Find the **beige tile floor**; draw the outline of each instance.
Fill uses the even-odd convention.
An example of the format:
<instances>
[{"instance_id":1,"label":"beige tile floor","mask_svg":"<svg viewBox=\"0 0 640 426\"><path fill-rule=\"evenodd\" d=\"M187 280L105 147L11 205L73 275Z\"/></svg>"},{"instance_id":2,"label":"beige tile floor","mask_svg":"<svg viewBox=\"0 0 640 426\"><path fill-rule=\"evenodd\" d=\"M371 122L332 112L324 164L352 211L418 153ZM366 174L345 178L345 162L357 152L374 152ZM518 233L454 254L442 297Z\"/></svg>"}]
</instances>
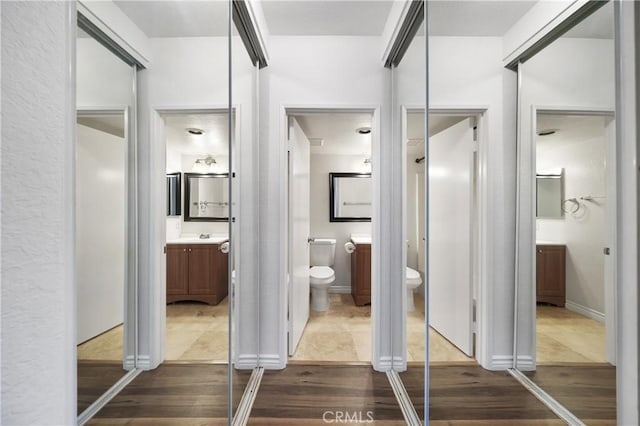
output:
<instances>
[{"instance_id":1,"label":"beige tile floor","mask_svg":"<svg viewBox=\"0 0 640 426\"><path fill-rule=\"evenodd\" d=\"M311 311L308 323L292 360L309 361L327 361L366 362L371 360L371 339L370 306L357 307L350 294L331 294L331 309L322 313ZM228 333L227 298L217 306L194 303L180 303L167 305L167 336L166 359L170 361L227 361ZM537 307L537 357L539 363L586 362L605 362L604 325L566 309L543 305ZM83 344L78 347L78 358L82 360L122 360L122 325ZM417 293L415 297L416 310L408 314L407 323L408 361L422 361L424 357L424 300ZM434 330L430 328L430 358L431 362L474 361L461 352Z\"/></svg>"},{"instance_id":2,"label":"beige tile floor","mask_svg":"<svg viewBox=\"0 0 640 426\"><path fill-rule=\"evenodd\" d=\"M545 305L537 305L537 344L536 349L537 363L542 364L592 362L606 362L605 355L605 330L604 325L594 320L564 308Z\"/></svg>"},{"instance_id":3,"label":"beige tile floor","mask_svg":"<svg viewBox=\"0 0 640 426\"><path fill-rule=\"evenodd\" d=\"M371 329L370 306L355 306L351 294L330 294L331 304L328 312L319 312L311 311L309 320L292 360L301 361L327 361L366 362L371 360ZM425 348L424 339L424 299L417 293L415 297L416 310L408 314L407 323L408 361L423 361ZM474 362L436 332L430 329L430 352L431 360L444 362L457 361L463 361Z\"/></svg>"}]
</instances>

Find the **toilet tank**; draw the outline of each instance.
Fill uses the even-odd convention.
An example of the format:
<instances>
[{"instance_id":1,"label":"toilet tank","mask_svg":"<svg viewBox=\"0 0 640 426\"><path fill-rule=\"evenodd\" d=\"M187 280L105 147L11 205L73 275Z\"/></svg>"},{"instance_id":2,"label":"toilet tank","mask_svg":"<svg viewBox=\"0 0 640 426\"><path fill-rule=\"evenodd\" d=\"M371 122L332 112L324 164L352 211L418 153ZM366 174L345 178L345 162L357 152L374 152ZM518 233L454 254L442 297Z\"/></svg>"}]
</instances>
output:
<instances>
[{"instance_id":1,"label":"toilet tank","mask_svg":"<svg viewBox=\"0 0 640 426\"><path fill-rule=\"evenodd\" d=\"M336 239L316 238L310 242L310 266L333 266L335 257L335 249Z\"/></svg>"}]
</instances>

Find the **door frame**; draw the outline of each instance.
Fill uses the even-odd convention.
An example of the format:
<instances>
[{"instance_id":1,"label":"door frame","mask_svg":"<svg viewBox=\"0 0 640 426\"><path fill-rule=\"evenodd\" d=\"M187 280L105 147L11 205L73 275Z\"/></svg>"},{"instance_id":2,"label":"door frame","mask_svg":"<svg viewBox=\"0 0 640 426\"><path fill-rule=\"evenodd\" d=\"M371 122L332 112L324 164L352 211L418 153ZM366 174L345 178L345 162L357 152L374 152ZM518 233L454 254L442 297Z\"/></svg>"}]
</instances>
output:
<instances>
[{"instance_id":1,"label":"door frame","mask_svg":"<svg viewBox=\"0 0 640 426\"><path fill-rule=\"evenodd\" d=\"M381 231L380 227L382 211L380 203L379 193L382 183L379 176L380 164L380 147L382 124L381 107L377 105L314 104L302 105L293 105L281 105L279 114L281 155L284 159L283 164L289 164L288 153L289 142L288 137L289 122L288 116L317 113L367 113L372 115L372 142L371 149L373 198L372 207L372 301L371 305L372 345L372 358L371 362L374 368L379 371L390 369L392 363L390 359L383 359L383 347L391 345L391 336L383 336L383 328L381 311L382 297L380 274L373 271L380 267L382 261L379 248ZM279 309L280 346L285 357L282 364L285 368L289 357L288 338L287 334L289 329L288 318L289 282L287 274L289 270L289 208L288 197L289 185L288 178L289 172L288 168L282 172L285 176L280 185L280 207L281 239L286 243L281 245L279 272L279 300L283 308Z\"/></svg>"},{"instance_id":2,"label":"door frame","mask_svg":"<svg viewBox=\"0 0 640 426\"><path fill-rule=\"evenodd\" d=\"M617 217L617 158L616 154L618 144L614 121L612 130L614 134L613 141L606 148L607 161L605 190L608 202L608 209L612 209L605 213L605 241L611 241L612 256L609 283L605 279L605 327L606 361L616 365L617 323L617 237L615 220L611 224L611 218ZM516 328L518 332L518 347L520 343L522 330L534 331L528 336L524 336L531 342L531 354L518 354L518 364L523 356L531 357L532 365L521 366L520 369L536 368L537 362L536 352L537 348L536 304L535 282L536 276L536 251L534 250L537 232L535 224L536 212L536 177L534 172L529 177L523 170L522 164L518 164L517 175L521 184L529 185L531 197L522 197L521 193L522 189L518 187L518 194L517 198L520 202L521 211L529 211L532 221L528 223L521 223L519 229L523 229L521 225L526 225L530 232L519 234L519 240L531 248L530 252L518 258L518 270L529 271L527 275L531 281L527 292L518 292L520 299L524 294L532 300L522 302L531 307L531 315L526 315L525 321L529 322L523 328L518 324L523 319L521 315L516 318ZM529 159L526 170L535 171L537 147L536 140L536 127L538 113L545 113L563 115L595 116L610 117L616 121L614 108L600 107L549 106L533 104L530 111L530 127L527 138L523 139L522 152L528 154ZM529 265L523 262L524 258L529 261ZM526 156L522 156L519 161L523 161Z\"/></svg>"},{"instance_id":3,"label":"door frame","mask_svg":"<svg viewBox=\"0 0 640 426\"><path fill-rule=\"evenodd\" d=\"M493 323L493 300L491 293L496 272L491 267L495 243L491 238L489 219L494 215L496 207L487 202L489 198L489 183L487 176L489 158L487 113L489 107L473 105L453 105L451 106L434 106L429 108L427 114L470 117L475 118L477 139L475 150L477 154L476 212L477 234L471 257L472 266L476 255L477 274L478 281L475 285L475 313L472 317L475 321L472 326L472 332L475 336L474 358L483 368L491 368L493 361L491 345L493 333L489 325ZM407 199L407 166L406 162L407 150L405 141L407 140L407 114L418 112L425 113L425 105L405 104L400 106L402 111L402 155L405 160L402 164L403 185L402 192L404 210L406 213ZM429 364L429 319L428 304L425 304L425 364ZM404 335L403 342L403 351L407 354L406 327L407 310L406 302L403 306ZM403 223L403 241L407 241L406 214ZM428 277L424 277L425 295L428 295L429 287ZM406 265L407 247L403 245L403 256ZM428 135L425 135L425 153L428 148ZM406 267L403 271L403 281L406 288ZM428 234L428 221L424 227ZM428 265L428 252L424 265ZM473 268L471 272L473 278Z\"/></svg>"},{"instance_id":4,"label":"door frame","mask_svg":"<svg viewBox=\"0 0 640 426\"><path fill-rule=\"evenodd\" d=\"M162 114L204 114L229 112L228 104L219 105L196 105L152 106L149 110L148 124L150 129L148 150L149 166L149 203L151 210L148 214L147 238L139 243L148 249L149 257L149 287L141 290L139 305L141 310L149 313L140 317L141 343L148 348L147 353L139 355L141 369L155 369L165 358L166 336L166 258L162 249L166 244L166 202L165 186L166 164L166 141L158 136L164 134L164 122ZM238 319L233 313L238 312L239 293L236 293L233 303L229 304L233 330L233 349L237 348L238 340L237 325ZM231 110L234 115L234 139L240 141L240 128L239 124L240 105L234 105ZM229 359L229 363L235 363L236 359ZM229 272L229 282L233 276ZM241 210L237 207L235 215ZM239 355L235 352L233 358Z\"/></svg>"}]
</instances>

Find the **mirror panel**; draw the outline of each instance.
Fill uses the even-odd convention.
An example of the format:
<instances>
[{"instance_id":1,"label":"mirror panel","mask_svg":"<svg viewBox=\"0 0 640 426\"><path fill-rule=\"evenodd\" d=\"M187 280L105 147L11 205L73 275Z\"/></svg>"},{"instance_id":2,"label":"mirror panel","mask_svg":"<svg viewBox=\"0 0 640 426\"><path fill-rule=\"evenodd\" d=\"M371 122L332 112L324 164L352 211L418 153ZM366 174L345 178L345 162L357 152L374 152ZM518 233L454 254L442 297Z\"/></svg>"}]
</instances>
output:
<instances>
[{"instance_id":1,"label":"mirror panel","mask_svg":"<svg viewBox=\"0 0 640 426\"><path fill-rule=\"evenodd\" d=\"M218 174L201 174L185 173L185 221L212 221L227 222L229 215L229 182L228 173Z\"/></svg>"},{"instance_id":2,"label":"mirror panel","mask_svg":"<svg viewBox=\"0 0 640 426\"><path fill-rule=\"evenodd\" d=\"M615 253L604 248L614 247L615 211L615 71L613 2L608 2L519 66L520 79L519 134L520 156L518 165L520 181L519 195L520 211L519 224L517 326L517 367L556 400L584 421L615 421ZM597 395L586 395L584 388L598 389Z\"/></svg>"},{"instance_id":3,"label":"mirror panel","mask_svg":"<svg viewBox=\"0 0 640 426\"><path fill-rule=\"evenodd\" d=\"M563 206L565 200L563 198L563 188L564 182L562 169L545 171L536 173L536 218L562 218L563 214Z\"/></svg>"},{"instance_id":4,"label":"mirror panel","mask_svg":"<svg viewBox=\"0 0 640 426\"><path fill-rule=\"evenodd\" d=\"M134 281L130 276L132 245L131 222L132 169L129 161L135 145L132 123L135 118L134 84L135 70L82 29L78 28L76 44L76 102L77 108L76 151L76 265L77 287L77 340L78 414L80 414L130 370L135 368L134 337L135 313Z\"/></svg>"},{"instance_id":5,"label":"mirror panel","mask_svg":"<svg viewBox=\"0 0 640 426\"><path fill-rule=\"evenodd\" d=\"M181 173L167 173L167 216L181 216L181 202L182 184Z\"/></svg>"},{"instance_id":6,"label":"mirror panel","mask_svg":"<svg viewBox=\"0 0 640 426\"><path fill-rule=\"evenodd\" d=\"M371 173L366 173L362 174L356 173L329 173L330 185L330 222L370 222L372 210L372 188Z\"/></svg>"}]
</instances>

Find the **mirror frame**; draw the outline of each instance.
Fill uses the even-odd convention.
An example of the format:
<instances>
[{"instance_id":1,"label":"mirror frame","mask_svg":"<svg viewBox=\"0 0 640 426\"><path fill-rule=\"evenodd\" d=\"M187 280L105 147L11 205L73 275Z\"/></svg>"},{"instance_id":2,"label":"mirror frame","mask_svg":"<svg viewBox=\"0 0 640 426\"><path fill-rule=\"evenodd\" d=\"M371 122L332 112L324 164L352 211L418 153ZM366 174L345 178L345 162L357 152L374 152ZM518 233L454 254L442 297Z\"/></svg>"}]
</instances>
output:
<instances>
[{"instance_id":1,"label":"mirror frame","mask_svg":"<svg viewBox=\"0 0 640 426\"><path fill-rule=\"evenodd\" d=\"M330 222L371 222L371 216L367 217L353 217L335 216L335 205L336 199L335 194L336 190L335 179L343 177L358 178L370 178L372 177L371 173L340 172L336 172L332 173L329 173L329 187L330 195L329 208Z\"/></svg>"},{"instance_id":2,"label":"mirror frame","mask_svg":"<svg viewBox=\"0 0 640 426\"><path fill-rule=\"evenodd\" d=\"M229 216L213 217L191 217L189 213L189 207L191 203L190 191L191 187L190 183L190 179L195 177L202 178L229 178L229 173L184 173L185 182L184 191L184 207L183 218L185 222L229 222Z\"/></svg>"}]
</instances>

